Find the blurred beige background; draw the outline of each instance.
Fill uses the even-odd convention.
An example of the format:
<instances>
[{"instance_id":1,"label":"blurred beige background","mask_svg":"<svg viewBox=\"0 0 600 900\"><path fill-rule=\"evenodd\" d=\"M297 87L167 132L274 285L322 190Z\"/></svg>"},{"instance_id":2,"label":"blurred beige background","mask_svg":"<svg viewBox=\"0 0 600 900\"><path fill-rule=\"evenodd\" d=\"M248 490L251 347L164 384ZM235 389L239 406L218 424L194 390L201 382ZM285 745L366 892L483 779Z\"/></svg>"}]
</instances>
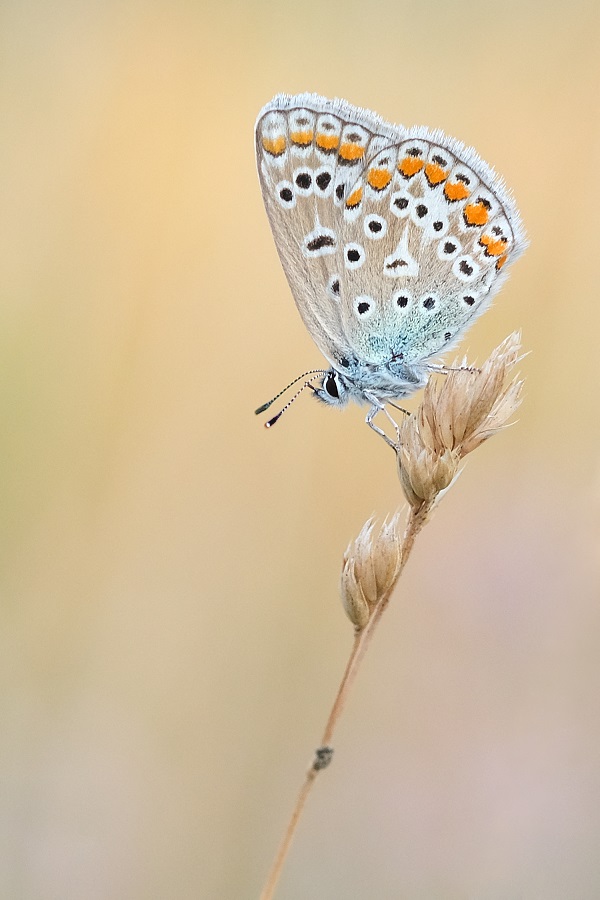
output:
<instances>
[{"instance_id":1,"label":"blurred beige background","mask_svg":"<svg viewBox=\"0 0 600 900\"><path fill-rule=\"evenodd\" d=\"M234 900L257 896L303 773L317 742L352 639L336 593L342 551L370 514L386 515L401 503L392 455L363 424L358 406L337 414L305 399L270 433L251 412L291 378L322 360L300 322L276 255L256 178L252 135L256 112L275 92L313 90L374 109L391 120L438 127L472 145L503 174L517 197L532 243L490 312L476 324L461 347L479 361L511 330L524 329L526 393L518 424L475 454L420 540L339 728L335 760L311 798L281 884L280 900L463 900L583 900L600 896L600 474L598 401L600 318L599 260L600 8L595 0L568 3L314 2L36 2L5 0L0 13L0 286L1 520L0 897L10 900Z\"/></svg>"}]
</instances>

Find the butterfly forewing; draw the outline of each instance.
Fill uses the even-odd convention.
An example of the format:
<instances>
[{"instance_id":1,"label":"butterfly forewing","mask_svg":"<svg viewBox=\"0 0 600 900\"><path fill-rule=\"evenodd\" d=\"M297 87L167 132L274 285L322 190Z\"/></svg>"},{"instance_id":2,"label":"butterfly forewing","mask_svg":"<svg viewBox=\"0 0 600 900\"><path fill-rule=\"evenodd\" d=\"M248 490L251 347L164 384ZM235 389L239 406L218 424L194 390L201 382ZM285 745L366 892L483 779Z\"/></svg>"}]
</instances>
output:
<instances>
[{"instance_id":1,"label":"butterfly forewing","mask_svg":"<svg viewBox=\"0 0 600 900\"><path fill-rule=\"evenodd\" d=\"M388 125L372 113L313 95L279 96L260 113L256 131L258 162L263 195L280 257L301 315L316 343L334 365L349 354L363 364L383 365L395 358L417 365L454 343L475 317L486 308L502 280L508 262L513 261L526 244L516 208L498 176L473 151L437 132Z\"/></svg>"},{"instance_id":2,"label":"butterfly forewing","mask_svg":"<svg viewBox=\"0 0 600 900\"><path fill-rule=\"evenodd\" d=\"M322 352L335 364L353 351L341 321L341 303L346 275L343 259L345 221L344 214L345 202L361 169L374 132L341 115L340 104L314 102L315 98L304 95L297 98L278 96L262 111L256 126L256 150L263 197L282 264L304 323Z\"/></svg>"}]
</instances>

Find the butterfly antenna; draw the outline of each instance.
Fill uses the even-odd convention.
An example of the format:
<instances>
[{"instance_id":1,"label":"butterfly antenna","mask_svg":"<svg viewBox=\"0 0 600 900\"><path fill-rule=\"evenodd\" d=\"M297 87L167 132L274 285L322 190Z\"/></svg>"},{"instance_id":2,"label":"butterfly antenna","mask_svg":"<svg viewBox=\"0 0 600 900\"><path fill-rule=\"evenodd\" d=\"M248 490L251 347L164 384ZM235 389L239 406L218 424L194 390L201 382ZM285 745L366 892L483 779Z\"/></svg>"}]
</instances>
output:
<instances>
[{"instance_id":1,"label":"butterfly antenna","mask_svg":"<svg viewBox=\"0 0 600 900\"><path fill-rule=\"evenodd\" d=\"M307 387L312 389L314 392L315 389L311 382L316 376L314 374L312 379L304 383L303 385L291 398L277 414L265 423L265 427L269 428L273 426L283 414L300 395ZM322 374L319 369L318 374Z\"/></svg>"},{"instance_id":2,"label":"butterfly antenna","mask_svg":"<svg viewBox=\"0 0 600 900\"><path fill-rule=\"evenodd\" d=\"M317 370L311 370L302 374L296 378L277 394L272 399L255 410L256 415L263 413L292 386L302 379L310 375L317 375L325 374L325 370L319 369Z\"/></svg>"}]
</instances>

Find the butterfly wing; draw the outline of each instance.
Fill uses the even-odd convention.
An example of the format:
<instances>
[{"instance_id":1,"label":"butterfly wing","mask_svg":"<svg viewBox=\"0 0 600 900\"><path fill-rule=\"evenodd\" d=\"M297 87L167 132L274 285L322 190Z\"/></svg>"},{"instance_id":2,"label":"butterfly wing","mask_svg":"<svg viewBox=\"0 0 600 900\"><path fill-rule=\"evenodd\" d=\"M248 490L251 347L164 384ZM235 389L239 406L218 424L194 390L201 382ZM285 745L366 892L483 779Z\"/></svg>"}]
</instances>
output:
<instances>
[{"instance_id":1,"label":"butterfly wing","mask_svg":"<svg viewBox=\"0 0 600 900\"><path fill-rule=\"evenodd\" d=\"M372 144L377 121L374 116L369 128L357 121L357 110L343 101L329 100L310 93L296 96L278 95L260 112L256 126L256 154L262 194L278 252L300 314L314 341L331 363L339 365L340 359L354 353L342 322L341 299L344 274L344 204L357 173Z\"/></svg>"},{"instance_id":2,"label":"butterfly wing","mask_svg":"<svg viewBox=\"0 0 600 900\"><path fill-rule=\"evenodd\" d=\"M454 344L477 315L482 314L505 277L507 264L517 257L527 244L515 204L495 172L472 150L438 132L389 125L374 114L343 102L306 94L295 96L279 95L260 112L256 128L257 159L263 196L279 254L303 321L322 352L334 365L347 355L365 364L380 365L397 358L416 365Z\"/></svg>"},{"instance_id":3,"label":"butterfly wing","mask_svg":"<svg viewBox=\"0 0 600 900\"><path fill-rule=\"evenodd\" d=\"M517 210L502 182L474 151L440 133L420 128L368 158L344 203L343 226L344 253L341 310L342 326L351 344L365 361L382 363L394 357L416 365L456 343L473 320L485 310L505 278L508 263L514 261L527 245Z\"/></svg>"}]
</instances>

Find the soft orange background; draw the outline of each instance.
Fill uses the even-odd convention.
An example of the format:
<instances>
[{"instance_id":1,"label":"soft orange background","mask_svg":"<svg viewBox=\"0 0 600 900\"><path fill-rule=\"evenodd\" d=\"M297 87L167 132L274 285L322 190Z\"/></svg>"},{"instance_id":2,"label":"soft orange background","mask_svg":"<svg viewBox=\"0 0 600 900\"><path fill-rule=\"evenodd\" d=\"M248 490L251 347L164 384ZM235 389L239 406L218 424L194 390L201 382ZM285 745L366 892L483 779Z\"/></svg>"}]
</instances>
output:
<instances>
[{"instance_id":1,"label":"soft orange background","mask_svg":"<svg viewBox=\"0 0 600 900\"><path fill-rule=\"evenodd\" d=\"M335 413L303 398L272 433L264 430L252 409L321 357L301 325L276 255L254 170L253 127L257 111L275 92L313 90L374 109L391 120L440 128L476 146L514 188L532 243L490 312L474 326L461 348L480 361L510 330L524 330L526 393L518 424L477 452L421 537L337 733L335 764L321 777L306 811L277 896L284 900L508 900L586 900L600 895L600 574L599 341L600 6L590 2L329 2L41 2L6 0L1 11L0 154L1 565L0 896L9 900L233 900L257 896L299 783L318 739L352 639L336 593L342 551L371 513L389 514L402 502L391 453L364 425L360 408Z\"/></svg>"}]
</instances>

